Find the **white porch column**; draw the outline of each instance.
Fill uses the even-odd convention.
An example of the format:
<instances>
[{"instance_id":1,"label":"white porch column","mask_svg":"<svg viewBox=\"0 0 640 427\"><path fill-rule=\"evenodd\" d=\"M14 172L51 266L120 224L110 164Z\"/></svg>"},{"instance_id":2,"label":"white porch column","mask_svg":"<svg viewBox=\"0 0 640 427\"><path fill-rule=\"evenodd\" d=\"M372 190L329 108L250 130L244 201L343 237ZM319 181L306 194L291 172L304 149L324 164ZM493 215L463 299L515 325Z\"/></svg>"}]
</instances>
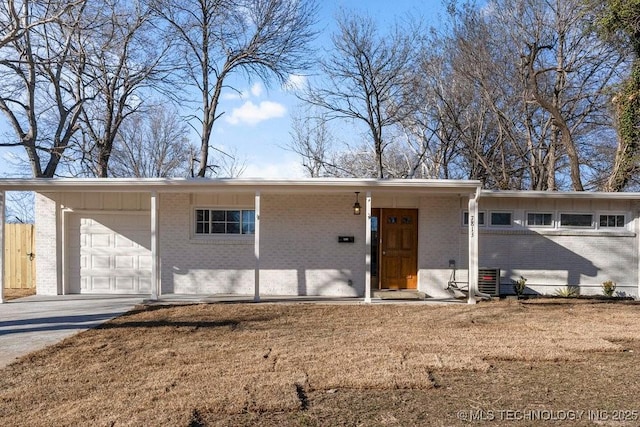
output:
<instances>
[{"instance_id":1,"label":"white porch column","mask_svg":"<svg viewBox=\"0 0 640 427\"><path fill-rule=\"evenodd\" d=\"M159 225L158 216L158 195L156 191L151 192L151 201L150 205L151 210L150 214L151 224L151 256L152 260L151 273L151 293L150 300L157 300L158 298L160 286L159 267L159 254L158 223Z\"/></svg>"},{"instance_id":2,"label":"white porch column","mask_svg":"<svg viewBox=\"0 0 640 427\"><path fill-rule=\"evenodd\" d=\"M261 196L260 191L256 191L255 198L255 222L254 245L255 268L254 273L254 302L260 302L260 200Z\"/></svg>"},{"instance_id":3,"label":"white porch column","mask_svg":"<svg viewBox=\"0 0 640 427\"><path fill-rule=\"evenodd\" d=\"M5 250L5 209L5 192L0 190L0 303L4 303L4 288L5 284L4 277L4 268L5 262L4 258Z\"/></svg>"},{"instance_id":4,"label":"white porch column","mask_svg":"<svg viewBox=\"0 0 640 427\"><path fill-rule=\"evenodd\" d=\"M478 188L475 194L471 194L469 198L469 205L468 209L469 213L469 218L468 243L469 247L468 274L468 303L473 304L477 303L475 298L478 288L478 218L479 214L478 205L478 201L480 194L480 188Z\"/></svg>"},{"instance_id":5,"label":"white porch column","mask_svg":"<svg viewBox=\"0 0 640 427\"><path fill-rule=\"evenodd\" d=\"M366 219L366 226L365 243L366 247L365 264L365 296L364 303L371 303L371 209L372 201L371 192L367 192L366 195L365 207Z\"/></svg>"}]
</instances>

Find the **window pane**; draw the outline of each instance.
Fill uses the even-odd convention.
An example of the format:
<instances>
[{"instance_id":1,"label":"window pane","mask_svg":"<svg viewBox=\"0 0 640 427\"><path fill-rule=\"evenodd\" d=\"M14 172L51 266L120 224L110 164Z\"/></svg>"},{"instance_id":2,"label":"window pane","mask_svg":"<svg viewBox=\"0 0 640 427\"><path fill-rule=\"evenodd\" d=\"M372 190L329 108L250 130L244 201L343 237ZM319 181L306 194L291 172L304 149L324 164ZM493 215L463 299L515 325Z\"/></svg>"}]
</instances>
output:
<instances>
[{"instance_id":1,"label":"window pane","mask_svg":"<svg viewBox=\"0 0 640 427\"><path fill-rule=\"evenodd\" d=\"M212 231L211 232L215 234L224 234L225 232L225 224L223 223L213 223L211 227L212 227Z\"/></svg>"},{"instance_id":2,"label":"window pane","mask_svg":"<svg viewBox=\"0 0 640 427\"><path fill-rule=\"evenodd\" d=\"M625 227L625 215L600 215L599 220L600 227Z\"/></svg>"},{"instance_id":3,"label":"window pane","mask_svg":"<svg viewBox=\"0 0 640 427\"><path fill-rule=\"evenodd\" d=\"M510 226L511 224L511 213L507 212L492 212L491 215L491 225L500 226Z\"/></svg>"},{"instance_id":4,"label":"window pane","mask_svg":"<svg viewBox=\"0 0 640 427\"><path fill-rule=\"evenodd\" d=\"M226 218L227 222L240 222L240 211L234 210L232 211L227 211L226 214Z\"/></svg>"},{"instance_id":5,"label":"window pane","mask_svg":"<svg viewBox=\"0 0 640 427\"><path fill-rule=\"evenodd\" d=\"M552 214L548 213L527 213L527 225L532 226L552 226Z\"/></svg>"},{"instance_id":6,"label":"window pane","mask_svg":"<svg viewBox=\"0 0 640 427\"><path fill-rule=\"evenodd\" d=\"M225 211L215 210L213 210L212 212L211 210L212 220L217 222L221 222L225 221Z\"/></svg>"},{"instance_id":7,"label":"window pane","mask_svg":"<svg viewBox=\"0 0 640 427\"><path fill-rule=\"evenodd\" d=\"M242 234L255 234L255 210L242 210Z\"/></svg>"},{"instance_id":8,"label":"window pane","mask_svg":"<svg viewBox=\"0 0 640 427\"><path fill-rule=\"evenodd\" d=\"M593 219L591 214L561 214L560 223L561 226L582 227L592 227L592 219Z\"/></svg>"},{"instance_id":9,"label":"window pane","mask_svg":"<svg viewBox=\"0 0 640 427\"><path fill-rule=\"evenodd\" d=\"M226 233L229 234L239 234L240 232L240 224L238 223L229 222L226 226Z\"/></svg>"},{"instance_id":10,"label":"window pane","mask_svg":"<svg viewBox=\"0 0 640 427\"><path fill-rule=\"evenodd\" d=\"M196 234L208 234L209 232L209 224L207 223L197 223L196 226Z\"/></svg>"},{"instance_id":11,"label":"window pane","mask_svg":"<svg viewBox=\"0 0 640 427\"><path fill-rule=\"evenodd\" d=\"M196 221L200 222L205 221L209 222L209 210L198 209L197 211L196 209Z\"/></svg>"},{"instance_id":12,"label":"window pane","mask_svg":"<svg viewBox=\"0 0 640 427\"><path fill-rule=\"evenodd\" d=\"M411 224L412 222L412 217L403 216L402 219L402 224Z\"/></svg>"}]
</instances>

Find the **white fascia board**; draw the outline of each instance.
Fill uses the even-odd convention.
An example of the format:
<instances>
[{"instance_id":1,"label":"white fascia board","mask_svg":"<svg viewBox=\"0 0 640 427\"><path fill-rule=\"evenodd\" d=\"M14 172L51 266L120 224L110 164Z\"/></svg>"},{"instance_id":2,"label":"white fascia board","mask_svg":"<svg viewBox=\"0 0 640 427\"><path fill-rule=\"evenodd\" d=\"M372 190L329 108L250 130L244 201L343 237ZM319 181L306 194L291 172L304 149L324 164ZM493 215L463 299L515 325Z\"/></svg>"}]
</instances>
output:
<instances>
[{"instance_id":1,"label":"white fascia board","mask_svg":"<svg viewBox=\"0 0 640 427\"><path fill-rule=\"evenodd\" d=\"M9 191L34 191L42 193L99 191L104 192L142 192L153 191L169 193L174 192L244 191L251 192L262 190L273 192L302 192L306 191L335 193L367 190L378 191L438 193L468 193L469 189L477 189L481 184L477 181L451 180L407 180L399 179L391 180L338 178L334 179L237 179L223 179L189 178L184 179L144 178L137 179L121 178L56 178L52 179L0 179L0 190Z\"/></svg>"},{"instance_id":2,"label":"white fascia board","mask_svg":"<svg viewBox=\"0 0 640 427\"><path fill-rule=\"evenodd\" d=\"M581 192L569 192L565 191L561 192L555 191L529 191L525 190L517 191L482 190L482 198L520 198L543 199L590 199L594 200L598 199L619 200L640 200L640 193L634 192L589 192L585 191Z\"/></svg>"}]
</instances>

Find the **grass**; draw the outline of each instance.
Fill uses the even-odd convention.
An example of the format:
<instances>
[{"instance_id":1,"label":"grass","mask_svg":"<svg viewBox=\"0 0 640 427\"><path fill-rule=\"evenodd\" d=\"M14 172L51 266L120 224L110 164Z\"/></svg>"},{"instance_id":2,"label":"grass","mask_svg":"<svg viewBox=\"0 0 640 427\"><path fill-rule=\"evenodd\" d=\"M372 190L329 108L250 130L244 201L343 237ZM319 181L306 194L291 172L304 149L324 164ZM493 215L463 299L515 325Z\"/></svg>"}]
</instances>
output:
<instances>
[{"instance_id":1,"label":"grass","mask_svg":"<svg viewBox=\"0 0 640 427\"><path fill-rule=\"evenodd\" d=\"M635 303L565 300L534 300L526 302L504 301L470 306L283 304L226 304L143 307L93 330L76 335L55 346L26 356L0 372L0 425L164 425L187 426L224 425L466 425L458 411L536 411L589 411L640 410L636 399L640 391L640 372L635 368L640 360L640 314ZM591 425L585 414L575 425ZM530 425L532 421L520 420L507 425Z\"/></svg>"},{"instance_id":2,"label":"grass","mask_svg":"<svg viewBox=\"0 0 640 427\"><path fill-rule=\"evenodd\" d=\"M35 295L35 288L13 289L6 288L3 294L5 300L12 300L28 296Z\"/></svg>"}]
</instances>

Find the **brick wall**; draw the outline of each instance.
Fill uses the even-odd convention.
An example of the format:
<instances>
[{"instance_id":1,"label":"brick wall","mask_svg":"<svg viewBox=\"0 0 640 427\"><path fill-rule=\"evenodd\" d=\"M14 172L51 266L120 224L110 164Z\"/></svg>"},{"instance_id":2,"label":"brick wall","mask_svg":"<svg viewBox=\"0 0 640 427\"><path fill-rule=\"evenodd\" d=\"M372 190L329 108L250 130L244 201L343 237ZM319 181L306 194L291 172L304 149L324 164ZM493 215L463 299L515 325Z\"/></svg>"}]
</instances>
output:
<instances>
[{"instance_id":1,"label":"brick wall","mask_svg":"<svg viewBox=\"0 0 640 427\"><path fill-rule=\"evenodd\" d=\"M61 263L59 257L59 248L56 242L56 232L57 214L56 203L54 199L54 195L45 195L36 193L35 198L36 225L35 230L36 277L36 291L38 295L57 295L59 292L59 282L61 275Z\"/></svg>"},{"instance_id":2,"label":"brick wall","mask_svg":"<svg viewBox=\"0 0 640 427\"><path fill-rule=\"evenodd\" d=\"M261 295L364 295L364 231L365 215L353 216L351 209L353 195L337 196L320 196L263 194L261 198L260 271ZM215 293L250 294L254 293L254 268L255 264L253 236L243 236L239 239L216 236L211 239L191 236L194 197L187 194L162 194L160 205L160 237L162 265L162 293ZM355 244L338 244L338 235L355 235ZM223 208L233 208L227 200ZM241 207L247 207L244 201Z\"/></svg>"}]
</instances>

